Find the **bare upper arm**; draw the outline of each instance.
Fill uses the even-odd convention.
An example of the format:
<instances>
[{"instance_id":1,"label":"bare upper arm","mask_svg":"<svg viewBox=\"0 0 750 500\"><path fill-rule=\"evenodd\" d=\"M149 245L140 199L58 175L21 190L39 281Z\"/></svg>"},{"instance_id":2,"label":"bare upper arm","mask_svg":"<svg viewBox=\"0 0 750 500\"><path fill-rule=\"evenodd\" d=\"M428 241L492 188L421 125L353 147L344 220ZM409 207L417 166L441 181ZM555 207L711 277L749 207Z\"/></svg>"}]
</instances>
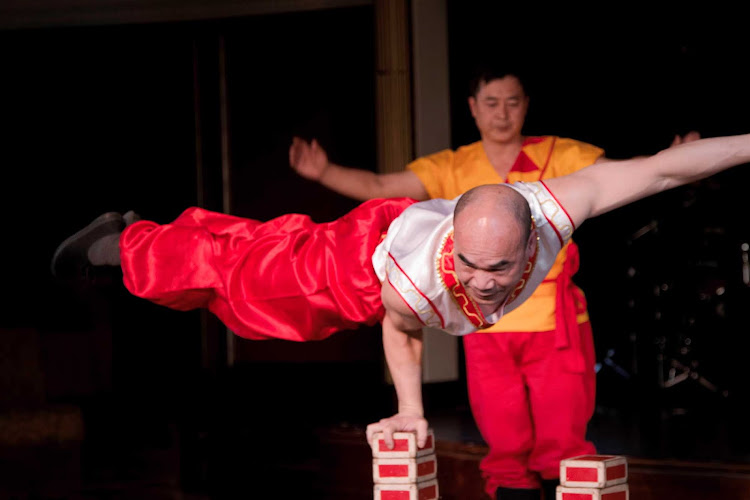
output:
<instances>
[{"instance_id":1,"label":"bare upper arm","mask_svg":"<svg viewBox=\"0 0 750 500\"><path fill-rule=\"evenodd\" d=\"M654 160L650 157L639 157L626 160L610 160L596 163L571 174L544 181L577 226L587 219L604 213L659 191L661 177L653 166Z\"/></svg>"}]
</instances>

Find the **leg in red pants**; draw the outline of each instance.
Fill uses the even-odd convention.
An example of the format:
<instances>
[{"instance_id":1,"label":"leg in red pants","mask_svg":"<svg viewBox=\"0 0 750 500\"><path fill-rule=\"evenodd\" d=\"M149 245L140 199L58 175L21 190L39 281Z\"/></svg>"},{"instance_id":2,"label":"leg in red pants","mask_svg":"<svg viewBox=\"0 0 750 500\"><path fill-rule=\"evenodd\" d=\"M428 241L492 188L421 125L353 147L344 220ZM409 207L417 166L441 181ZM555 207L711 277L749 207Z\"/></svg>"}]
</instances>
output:
<instances>
[{"instance_id":1,"label":"leg in red pants","mask_svg":"<svg viewBox=\"0 0 750 500\"><path fill-rule=\"evenodd\" d=\"M478 427L489 447L489 452L481 464L487 492L494 496L496 488L539 488L541 479L553 479L559 477L559 460L575 455L595 453L595 446L585 440L586 426L593 413L595 393L594 352L590 323L580 325L581 344L586 367L584 373L574 373L566 369L564 360L569 351L555 349L555 332L475 333L464 337L470 402Z\"/></svg>"},{"instance_id":2,"label":"leg in red pants","mask_svg":"<svg viewBox=\"0 0 750 500\"><path fill-rule=\"evenodd\" d=\"M262 222L194 208L188 209L172 223L163 225L148 221L137 222L129 226L119 238L121 264L126 288L135 295L178 310L205 307L218 316L235 334L252 339L279 338L298 341L319 340L340 330L357 328L361 324L373 324L383 317L384 312L380 297L381 286L371 263L372 253L391 223L413 200L401 198L366 202L333 222L317 224L305 215L293 214Z\"/></svg>"}]
</instances>

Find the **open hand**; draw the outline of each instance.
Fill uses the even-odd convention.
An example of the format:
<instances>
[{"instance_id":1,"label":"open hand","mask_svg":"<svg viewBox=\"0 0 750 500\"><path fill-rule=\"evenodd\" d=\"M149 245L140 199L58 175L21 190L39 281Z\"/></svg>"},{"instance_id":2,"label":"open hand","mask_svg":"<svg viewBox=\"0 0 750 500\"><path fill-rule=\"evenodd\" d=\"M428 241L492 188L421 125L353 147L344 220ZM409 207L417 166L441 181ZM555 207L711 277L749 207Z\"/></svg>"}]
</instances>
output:
<instances>
[{"instance_id":1,"label":"open hand","mask_svg":"<svg viewBox=\"0 0 750 500\"><path fill-rule=\"evenodd\" d=\"M701 137L700 133L696 131L691 131L683 136L675 135L675 136L670 146L674 146L693 141L700 139Z\"/></svg>"},{"instance_id":2,"label":"open hand","mask_svg":"<svg viewBox=\"0 0 750 500\"><path fill-rule=\"evenodd\" d=\"M328 166L328 158L326 152L315 139L308 143L308 142L298 137L294 137L289 150L289 161L290 165L298 174L307 179L318 181L322 177L323 173Z\"/></svg>"}]
</instances>

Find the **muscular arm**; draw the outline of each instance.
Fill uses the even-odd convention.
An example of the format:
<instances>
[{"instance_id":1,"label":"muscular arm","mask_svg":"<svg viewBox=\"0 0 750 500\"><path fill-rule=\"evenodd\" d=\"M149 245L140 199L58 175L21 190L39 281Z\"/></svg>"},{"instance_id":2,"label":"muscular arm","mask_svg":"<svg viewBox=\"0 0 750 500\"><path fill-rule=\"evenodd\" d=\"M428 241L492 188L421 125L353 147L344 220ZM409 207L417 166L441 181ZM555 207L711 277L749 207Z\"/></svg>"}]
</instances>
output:
<instances>
[{"instance_id":1,"label":"muscular arm","mask_svg":"<svg viewBox=\"0 0 750 500\"><path fill-rule=\"evenodd\" d=\"M329 162L325 150L314 140L309 143L299 138L295 137L289 151L289 158L290 166L303 177L313 180L342 195L361 201L377 198L408 197L420 200L428 200L428 194L418 177L412 171L406 171L384 174L377 174L366 170L346 167Z\"/></svg>"},{"instance_id":2,"label":"muscular arm","mask_svg":"<svg viewBox=\"0 0 750 500\"><path fill-rule=\"evenodd\" d=\"M590 218L643 198L684 184L702 179L737 165L750 162L750 134L704 139L684 143L666 149L652 156L612 162L596 163L572 174L545 181L555 195L577 225Z\"/></svg>"},{"instance_id":3,"label":"muscular arm","mask_svg":"<svg viewBox=\"0 0 750 500\"><path fill-rule=\"evenodd\" d=\"M419 446L424 446L427 435L427 422L424 418L421 381L422 339L422 325L408 308L394 289L386 282L383 287L382 297L386 312L383 324L383 343L386 359L398 398L398 411L396 415L367 426L367 440L372 444L373 435L377 432L383 432L384 438L390 448L393 444L393 432L402 431L416 431Z\"/></svg>"}]
</instances>

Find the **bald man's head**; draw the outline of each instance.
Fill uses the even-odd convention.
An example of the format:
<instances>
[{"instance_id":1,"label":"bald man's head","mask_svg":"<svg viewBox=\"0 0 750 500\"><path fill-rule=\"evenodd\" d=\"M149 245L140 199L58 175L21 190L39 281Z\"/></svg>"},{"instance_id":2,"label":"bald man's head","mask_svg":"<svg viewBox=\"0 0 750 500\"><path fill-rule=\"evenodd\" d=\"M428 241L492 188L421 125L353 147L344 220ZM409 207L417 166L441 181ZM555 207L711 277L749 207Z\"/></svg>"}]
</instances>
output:
<instances>
[{"instance_id":1,"label":"bald man's head","mask_svg":"<svg viewBox=\"0 0 750 500\"><path fill-rule=\"evenodd\" d=\"M459 199L454 211L454 263L458 278L468 293L486 315L498 313L519 282L536 247L535 237L531 233L531 217L529 205L523 196L513 189L503 185L485 185L470 190Z\"/></svg>"},{"instance_id":2,"label":"bald man's head","mask_svg":"<svg viewBox=\"0 0 750 500\"><path fill-rule=\"evenodd\" d=\"M501 184L492 184L475 187L463 194L459 199L454 210L454 227L463 223L467 220L461 216L467 209L472 217L482 214L497 218L506 224L517 223L522 231L521 236L524 241L528 238L531 228L531 215L528 203L524 197L514 189Z\"/></svg>"}]
</instances>

